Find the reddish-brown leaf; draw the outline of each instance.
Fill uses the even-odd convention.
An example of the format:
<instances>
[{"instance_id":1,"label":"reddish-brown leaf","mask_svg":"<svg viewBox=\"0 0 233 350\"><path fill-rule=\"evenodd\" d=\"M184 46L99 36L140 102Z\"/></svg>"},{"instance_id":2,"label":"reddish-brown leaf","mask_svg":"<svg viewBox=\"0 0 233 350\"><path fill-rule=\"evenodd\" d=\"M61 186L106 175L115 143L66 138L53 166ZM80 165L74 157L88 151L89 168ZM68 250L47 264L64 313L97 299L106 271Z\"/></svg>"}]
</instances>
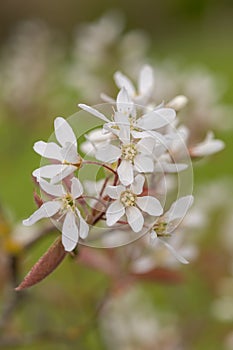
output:
<instances>
[{"instance_id":1,"label":"reddish-brown leaf","mask_svg":"<svg viewBox=\"0 0 233 350\"><path fill-rule=\"evenodd\" d=\"M38 261L32 268L21 283L15 290L18 291L28 288L36 284L41 281L56 269L58 265L62 262L66 255L67 254L63 247L60 236L50 247L47 251Z\"/></svg>"}]
</instances>

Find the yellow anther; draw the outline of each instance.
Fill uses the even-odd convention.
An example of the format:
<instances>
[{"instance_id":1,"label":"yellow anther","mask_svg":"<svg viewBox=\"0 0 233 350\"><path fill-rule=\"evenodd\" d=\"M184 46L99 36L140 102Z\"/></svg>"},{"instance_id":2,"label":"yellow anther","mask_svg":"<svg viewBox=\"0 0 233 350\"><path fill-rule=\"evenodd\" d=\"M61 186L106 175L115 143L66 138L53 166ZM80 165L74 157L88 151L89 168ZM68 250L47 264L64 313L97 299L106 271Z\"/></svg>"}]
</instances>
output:
<instances>
[{"instance_id":1,"label":"yellow anther","mask_svg":"<svg viewBox=\"0 0 233 350\"><path fill-rule=\"evenodd\" d=\"M128 144L126 145L122 145L122 159L133 161L136 155L137 155L137 151L136 146L135 144Z\"/></svg>"},{"instance_id":2,"label":"yellow anther","mask_svg":"<svg viewBox=\"0 0 233 350\"><path fill-rule=\"evenodd\" d=\"M126 207L133 206L136 204L136 195L129 190L125 190L127 191L122 192L120 198L121 203Z\"/></svg>"}]
</instances>

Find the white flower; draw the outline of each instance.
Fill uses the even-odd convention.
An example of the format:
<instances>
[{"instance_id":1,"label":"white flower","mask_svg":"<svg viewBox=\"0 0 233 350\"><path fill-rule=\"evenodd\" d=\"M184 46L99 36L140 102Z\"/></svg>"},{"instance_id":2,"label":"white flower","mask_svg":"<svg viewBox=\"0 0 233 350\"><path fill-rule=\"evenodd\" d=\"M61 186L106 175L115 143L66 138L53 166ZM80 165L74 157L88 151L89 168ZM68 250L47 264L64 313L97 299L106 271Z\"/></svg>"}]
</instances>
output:
<instances>
[{"instance_id":1,"label":"white flower","mask_svg":"<svg viewBox=\"0 0 233 350\"><path fill-rule=\"evenodd\" d=\"M176 258L176 259L185 264L189 263L185 258L180 255L173 247L164 240L165 237L170 235L177 227L179 223L183 220L187 212L193 203L193 195L189 195L180 198L173 203L168 211L161 217L157 220L152 231L150 232L151 242L153 245L158 238Z\"/></svg>"},{"instance_id":2,"label":"white flower","mask_svg":"<svg viewBox=\"0 0 233 350\"><path fill-rule=\"evenodd\" d=\"M154 149L153 156L155 164L154 168L154 172L174 173L182 171L186 169L190 164L189 150L187 149L187 145L189 134L189 130L184 126L182 125L177 128L171 126L167 128L163 143L157 143Z\"/></svg>"},{"instance_id":3,"label":"white flower","mask_svg":"<svg viewBox=\"0 0 233 350\"><path fill-rule=\"evenodd\" d=\"M46 165L33 171L33 175L40 181L41 178L46 178L51 179L51 183L55 183L62 180L66 177L71 174L81 166L82 160L77 151L77 141L74 133L72 129L65 119L57 117L54 122L55 135L57 140L61 146L57 145L56 143L52 142L47 143L42 141L39 141L34 144L34 149L37 153L46 158L58 161L61 164L56 164Z\"/></svg>"},{"instance_id":4,"label":"white flower","mask_svg":"<svg viewBox=\"0 0 233 350\"><path fill-rule=\"evenodd\" d=\"M178 95L175 97L166 104L167 107L172 108L177 111L179 111L184 108L187 104L188 102L188 98L186 96L182 95Z\"/></svg>"},{"instance_id":5,"label":"white flower","mask_svg":"<svg viewBox=\"0 0 233 350\"><path fill-rule=\"evenodd\" d=\"M149 172L153 172L154 167L152 155L153 150L155 142L154 138L144 138L137 142L132 141L130 137L130 131L129 126L125 126L127 127L121 129L122 133L121 135L122 143L120 147L110 144L106 146L101 147L97 150L95 155L98 160L109 163L114 163L119 159L121 160L120 164L117 168L117 172L121 183L126 186L132 184L134 177L134 171L146 173Z\"/></svg>"},{"instance_id":6,"label":"white flower","mask_svg":"<svg viewBox=\"0 0 233 350\"><path fill-rule=\"evenodd\" d=\"M27 219L22 222L26 226L32 225L38 221L43 218L53 217L55 214L59 213L59 220L64 217L64 221L62 227L62 242L64 247L66 251L72 251L76 246L79 239L79 235L83 240L87 237L89 229L88 225L82 217L80 212L75 204L75 200L81 196L83 192L83 188L80 182L76 177L71 180L71 189L70 193L66 191L62 185L57 185L51 184L41 179L40 185L41 189L54 198L50 201L43 203L41 207L37 210Z\"/></svg>"},{"instance_id":7,"label":"white flower","mask_svg":"<svg viewBox=\"0 0 233 350\"><path fill-rule=\"evenodd\" d=\"M184 163L177 163L175 158L171 156L173 154L172 151L173 150L172 145L158 145L154 148L153 157L155 163L154 167L154 171L158 173L162 172L163 173L177 173L186 169L187 169L188 165Z\"/></svg>"},{"instance_id":8,"label":"white flower","mask_svg":"<svg viewBox=\"0 0 233 350\"><path fill-rule=\"evenodd\" d=\"M152 93L154 85L154 81L153 68L148 65L144 65L141 69L139 73L138 82L138 86L137 91L135 88L133 84L129 78L120 72L119 71L114 74L114 78L115 82L119 89L125 88L128 94L133 101L138 104L146 104Z\"/></svg>"},{"instance_id":9,"label":"white flower","mask_svg":"<svg viewBox=\"0 0 233 350\"><path fill-rule=\"evenodd\" d=\"M95 152L98 147L102 147L103 146L108 145L111 140L114 139L114 135L110 132L106 133L103 133L103 130L99 128L94 130L85 135L86 141L81 144L80 149L86 154L90 155L95 155Z\"/></svg>"},{"instance_id":10,"label":"white flower","mask_svg":"<svg viewBox=\"0 0 233 350\"><path fill-rule=\"evenodd\" d=\"M117 130L120 125L130 125L132 131L149 131L159 129L173 122L176 116L175 110L170 108L166 108L159 106L138 118L136 118L136 108L126 89L123 87L120 91L117 96L116 103L117 111L114 113L112 121L107 118L104 114L93 108L84 104L79 104L80 108L106 122L105 126L103 127L117 135Z\"/></svg>"},{"instance_id":11,"label":"white flower","mask_svg":"<svg viewBox=\"0 0 233 350\"><path fill-rule=\"evenodd\" d=\"M218 152L224 149L225 145L223 141L218 139L214 139L214 135L212 131L208 132L204 141L195 146L190 149L190 155L194 157L201 157L210 155Z\"/></svg>"},{"instance_id":12,"label":"white flower","mask_svg":"<svg viewBox=\"0 0 233 350\"><path fill-rule=\"evenodd\" d=\"M116 103L117 111L116 110L116 115L121 114L126 117L123 122L129 122L129 119L128 119L131 115L135 115L135 107L133 102L129 96L125 88L122 88L118 93L116 101L112 99L111 103ZM91 107L85 104L78 104L79 107L85 111L106 122L108 126L112 126L115 121L115 120L112 121L108 119L105 115L94 108Z\"/></svg>"},{"instance_id":13,"label":"white flower","mask_svg":"<svg viewBox=\"0 0 233 350\"><path fill-rule=\"evenodd\" d=\"M143 190L144 180L145 182L144 176L140 175L136 176L134 181L129 188L121 185L117 186L107 186L106 191L110 198L115 199L115 202L111 203L106 212L107 225L110 226L114 225L125 213L130 226L135 233L141 231L144 223L144 218L141 211L143 211L153 216L157 216L162 215L163 209L159 201L155 198L151 196L147 196L139 197Z\"/></svg>"},{"instance_id":14,"label":"white flower","mask_svg":"<svg viewBox=\"0 0 233 350\"><path fill-rule=\"evenodd\" d=\"M156 222L156 225L155 230L158 236L163 236L168 234L169 235L177 226L177 222L180 223L193 203L193 197L192 195L188 195L180 198L173 203L168 211L166 211L164 215Z\"/></svg>"},{"instance_id":15,"label":"white flower","mask_svg":"<svg viewBox=\"0 0 233 350\"><path fill-rule=\"evenodd\" d=\"M173 269L180 267L180 263L187 264L189 260L193 260L197 257L198 253L197 248L193 242L187 241L187 232L186 227L179 228L179 233L170 237L169 238L169 244L165 245L163 239L155 239L151 245L148 241L148 237L144 236L146 238L139 245L134 248L136 252L135 257L131 261L131 271L139 273L144 273L150 271L156 267L165 267Z\"/></svg>"}]
</instances>

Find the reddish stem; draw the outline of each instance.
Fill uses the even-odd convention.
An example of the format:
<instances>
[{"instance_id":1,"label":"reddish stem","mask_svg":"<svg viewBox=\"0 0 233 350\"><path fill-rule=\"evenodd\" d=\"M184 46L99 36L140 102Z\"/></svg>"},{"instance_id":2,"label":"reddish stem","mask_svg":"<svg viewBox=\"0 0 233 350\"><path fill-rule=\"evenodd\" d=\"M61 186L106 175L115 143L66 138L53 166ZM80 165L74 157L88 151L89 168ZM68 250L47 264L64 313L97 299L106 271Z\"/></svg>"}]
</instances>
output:
<instances>
[{"instance_id":1,"label":"reddish stem","mask_svg":"<svg viewBox=\"0 0 233 350\"><path fill-rule=\"evenodd\" d=\"M101 166L105 168L116 175L116 171L110 167L102 163L95 161L85 161L82 163L86 164L90 164L97 165Z\"/></svg>"}]
</instances>

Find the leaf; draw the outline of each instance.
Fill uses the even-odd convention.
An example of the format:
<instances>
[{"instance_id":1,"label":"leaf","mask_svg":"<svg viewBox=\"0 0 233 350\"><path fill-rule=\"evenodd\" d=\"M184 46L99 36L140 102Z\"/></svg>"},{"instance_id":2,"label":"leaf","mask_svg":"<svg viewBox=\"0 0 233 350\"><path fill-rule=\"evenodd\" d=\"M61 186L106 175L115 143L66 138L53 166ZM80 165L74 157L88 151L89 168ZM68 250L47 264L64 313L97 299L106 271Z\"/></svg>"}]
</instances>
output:
<instances>
[{"instance_id":1,"label":"leaf","mask_svg":"<svg viewBox=\"0 0 233 350\"><path fill-rule=\"evenodd\" d=\"M65 257L67 253L64 249L64 248L61 242L61 238L59 237L50 247L47 251L38 261L32 268L21 283L15 290L18 291L28 288L38 283L48 276L48 275L54 271L63 260Z\"/></svg>"}]
</instances>

